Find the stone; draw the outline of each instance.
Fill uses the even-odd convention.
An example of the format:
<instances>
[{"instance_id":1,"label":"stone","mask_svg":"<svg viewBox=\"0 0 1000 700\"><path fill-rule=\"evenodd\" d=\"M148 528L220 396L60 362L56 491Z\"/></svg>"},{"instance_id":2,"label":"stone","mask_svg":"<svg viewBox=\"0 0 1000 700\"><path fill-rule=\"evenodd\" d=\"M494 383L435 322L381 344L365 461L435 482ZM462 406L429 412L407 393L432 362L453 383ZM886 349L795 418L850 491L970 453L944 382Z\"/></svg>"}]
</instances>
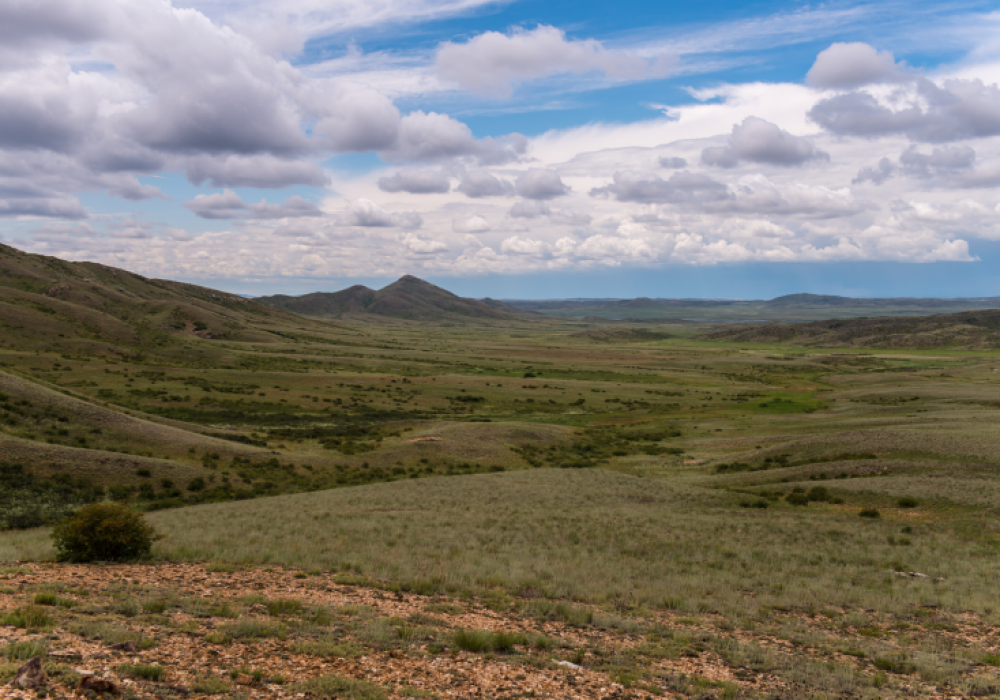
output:
<instances>
[{"instance_id":1,"label":"stone","mask_svg":"<svg viewBox=\"0 0 1000 700\"><path fill-rule=\"evenodd\" d=\"M110 680L99 678L95 676L85 676L79 681L78 688L81 691L92 691L99 694L106 693L112 695L119 695L118 688Z\"/></svg>"},{"instance_id":2,"label":"stone","mask_svg":"<svg viewBox=\"0 0 1000 700\"><path fill-rule=\"evenodd\" d=\"M36 656L28 661L19 668L10 684L17 687L28 689L43 687L47 682L47 675L42 665L42 660L40 656Z\"/></svg>"}]
</instances>

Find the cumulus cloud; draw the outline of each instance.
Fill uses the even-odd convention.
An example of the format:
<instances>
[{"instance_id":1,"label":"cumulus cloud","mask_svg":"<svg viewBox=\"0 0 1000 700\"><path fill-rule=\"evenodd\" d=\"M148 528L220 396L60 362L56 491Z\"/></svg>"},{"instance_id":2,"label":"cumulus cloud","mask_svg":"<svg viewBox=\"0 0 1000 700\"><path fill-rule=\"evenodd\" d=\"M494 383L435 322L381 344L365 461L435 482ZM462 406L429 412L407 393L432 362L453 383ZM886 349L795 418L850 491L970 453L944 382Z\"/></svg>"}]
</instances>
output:
<instances>
[{"instance_id":1,"label":"cumulus cloud","mask_svg":"<svg viewBox=\"0 0 1000 700\"><path fill-rule=\"evenodd\" d=\"M1000 90L996 84L988 85L977 79L972 80L950 79L939 85L928 79L915 79L908 90L881 97L862 91L855 91L821 100L807 113L810 119L825 129L837 135L872 138L890 135L901 135L918 142L939 143L1000 135Z\"/></svg>"},{"instance_id":2,"label":"cumulus cloud","mask_svg":"<svg viewBox=\"0 0 1000 700\"><path fill-rule=\"evenodd\" d=\"M882 157L875 166L863 166L851 183L856 184L861 184L865 182L871 182L877 185L881 185L895 174L898 168L889 158Z\"/></svg>"},{"instance_id":3,"label":"cumulus cloud","mask_svg":"<svg viewBox=\"0 0 1000 700\"><path fill-rule=\"evenodd\" d=\"M680 157L673 157L661 156L658 160L660 167L672 169L677 169L687 167L687 159Z\"/></svg>"},{"instance_id":4,"label":"cumulus cloud","mask_svg":"<svg viewBox=\"0 0 1000 700\"><path fill-rule=\"evenodd\" d=\"M447 251L450 248L443 242L426 238L420 237L412 233L408 233L403 237L402 242L411 253L422 254L422 255L438 253Z\"/></svg>"},{"instance_id":5,"label":"cumulus cloud","mask_svg":"<svg viewBox=\"0 0 1000 700\"><path fill-rule=\"evenodd\" d=\"M921 153L916 145L912 145L900 154L898 165L887 158L881 158L876 166L864 166L854 179L854 183L871 182L875 184L882 184L896 174L925 179L934 177L951 176L970 170L975 166L977 152L970 146L947 146L934 148L930 154Z\"/></svg>"},{"instance_id":6,"label":"cumulus cloud","mask_svg":"<svg viewBox=\"0 0 1000 700\"><path fill-rule=\"evenodd\" d=\"M549 246L543 242L529 238L523 238L519 236L513 236L504 240L501 245L501 252L505 254L524 255L537 256L546 255L549 251Z\"/></svg>"},{"instance_id":7,"label":"cumulus cloud","mask_svg":"<svg viewBox=\"0 0 1000 700\"><path fill-rule=\"evenodd\" d=\"M459 220L453 220L452 227L454 231L464 233L484 233L490 231L491 227L487 220L481 216L477 215L473 215L465 219Z\"/></svg>"},{"instance_id":8,"label":"cumulus cloud","mask_svg":"<svg viewBox=\"0 0 1000 700\"><path fill-rule=\"evenodd\" d=\"M613 79L632 79L653 75L665 76L676 64L676 59L666 55L650 60L622 51L607 49L597 40L568 40L562 30L551 26L541 25L532 30L516 29L508 35L492 31L481 34L462 44L447 42L439 47L436 60L437 71L446 79L469 91L504 98L512 93L514 83L562 73L586 73L598 71Z\"/></svg>"},{"instance_id":9,"label":"cumulus cloud","mask_svg":"<svg viewBox=\"0 0 1000 700\"><path fill-rule=\"evenodd\" d=\"M320 217L324 215L314 203L296 195L287 198L283 204L268 204L266 199L256 204L246 204L240 196L231 190L227 189L220 193L198 195L193 199L184 203L184 206L201 218L212 219L231 219L238 218L275 219L309 217Z\"/></svg>"},{"instance_id":10,"label":"cumulus cloud","mask_svg":"<svg viewBox=\"0 0 1000 700\"><path fill-rule=\"evenodd\" d=\"M337 219L337 223L344 226L375 227L400 227L419 228L422 224L422 218L415 212L390 213L369 199L360 198L351 202L345 212Z\"/></svg>"},{"instance_id":11,"label":"cumulus cloud","mask_svg":"<svg viewBox=\"0 0 1000 700\"><path fill-rule=\"evenodd\" d=\"M685 171L673 174L667 181L654 174L643 174L627 171L614 174L612 184L590 190L591 197L614 197L617 201L649 204L656 203L687 203L720 201L731 197L726 185L705 175L695 174Z\"/></svg>"},{"instance_id":12,"label":"cumulus cloud","mask_svg":"<svg viewBox=\"0 0 1000 700\"><path fill-rule=\"evenodd\" d=\"M703 164L725 168L734 167L741 161L786 166L793 166L816 160L829 160L829 155L818 149L808 140L793 135L774 124L756 117L748 117L741 123L733 126L728 145L719 147L710 147L703 150L701 158Z\"/></svg>"},{"instance_id":13,"label":"cumulus cloud","mask_svg":"<svg viewBox=\"0 0 1000 700\"><path fill-rule=\"evenodd\" d=\"M438 161L452 159L468 158L484 165L494 165L520 160L527 147L527 139L519 133L500 138L475 139L469 126L443 114L417 110L401 118L395 142L378 151L382 157L390 161Z\"/></svg>"},{"instance_id":14,"label":"cumulus cloud","mask_svg":"<svg viewBox=\"0 0 1000 700\"><path fill-rule=\"evenodd\" d=\"M379 178L377 183L380 190L391 193L404 192L415 194L448 193L451 187L448 177L441 172L405 169L392 175Z\"/></svg>"},{"instance_id":15,"label":"cumulus cloud","mask_svg":"<svg viewBox=\"0 0 1000 700\"><path fill-rule=\"evenodd\" d=\"M888 51L878 51L870 45L859 42L852 43L835 43L820 53L806 77L807 85L818 88L850 89L873 83L886 82L895 82L905 77L896 63L893 54Z\"/></svg>"},{"instance_id":16,"label":"cumulus cloud","mask_svg":"<svg viewBox=\"0 0 1000 700\"><path fill-rule=\"evenodd\" d=\"M457 190L472 198L503 196L511 196L514 192L514 187L509 181L498 178L485 170L472 170L462 174Z\"/></svg>"},{"instance_id":17,"label":"cumulus cloud","mask_svg":"<svg viewBox=\"0 0 1000 700\"><path fill-rule=\"evenodd\" d=\"M558 173L552 170L537 168L531 168L519 176L515 182L515 190L517 194L527 199L540 200L548 200L568 194L570 190L562 181Z\"/></svg>"},{"instance_id":18,"label":"cumulus cloud","mask_svg":"<svg viewBox=\"0 0 1000 700\"><path fill-rule=\"evenodd\" d=\"M269 156L243 156L231 155L219 157L201 155L183 159L185 173L188 181L199 186L207 183L211 187L249 187L273 189L299 185L322 187L328 184L329 179L319 166L311 162L276 158Z\"/></svg>"},{"instance_id":19,"label":"cumulus cloud","mask_svg":"<svg viewBox=\"0 0 1000 700\"><path fill-rule=\"evenodd\" d=\"M546 202L529 200L527 201L519 201L514 204L509 211L508 216L515 218L523 218L532 219L552 213L549 206Z\"/></svg>"},{"instance_id":20,"label":"cumulus cloud","mask_svg":"<svg viewBox=\"0 0 1000 700\"><path fill-rule=\"evenodd\" d=\"M322 91L317 90L319 95L311 96L308 103L320 117L313 130L326 139L329 147L336 151L347 152L359 152L392 148L398 138L402 120L399 111L387 97L373 90L365 88L345 88L336 84L326 83Z\"/></svg>"}]
</instances>

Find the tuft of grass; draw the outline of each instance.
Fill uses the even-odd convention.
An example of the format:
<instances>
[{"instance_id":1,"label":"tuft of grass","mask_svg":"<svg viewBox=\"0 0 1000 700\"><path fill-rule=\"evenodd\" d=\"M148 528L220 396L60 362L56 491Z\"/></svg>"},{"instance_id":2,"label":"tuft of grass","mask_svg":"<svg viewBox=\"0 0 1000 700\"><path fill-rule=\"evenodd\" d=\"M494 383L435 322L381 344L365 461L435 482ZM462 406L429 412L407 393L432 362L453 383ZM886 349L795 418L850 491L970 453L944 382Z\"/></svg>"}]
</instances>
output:
<instances>
[{"instance_id":1,"label":"tuft of grass","mask_svg":"<svg viewBox=\"0 0 1000 700\"><path fill-rule=\"evenodd\" d=\"M881 518L881 513L875 508L869 507L861 510L858 515L863 518L873 519L877 519Z\"/></svg>"},{"instance_id":2,"label":"tuft of grass","mask_svg":"<svg viewBox=\"0 0 1000 700\"><path fill-rule=\"evenodd\" d=\"M210 676L199 678L193 685L193 689L196 693L204 695L216 695L226 693L230 691L230 685L221 679Z\"/></svg>"},{"instance_id":3,"label":"tuft of grass","mask_svg":"<svg viewBox=\"0 0 1000 700\"><path fill-rule=\"evenodd\" d=\"M67 629L74 634L89 639L97 639L108 645L113 645L131 641L140 649L149 649L155 645L155 640L145 636L141 633L105 620L94 619L92 620L79 620L70 624Z\"/></svg>"},{"instance_id":4,"label":"tuft of grass","mask_svg":"<svg viewBox=\"0 0 1000 700\"><path fill-rule=\"evenodd\" d=\"M363 647L355 643L330 636L313 640L296 643L291 647L294 653L304 654L321 657L334 658L353 659L362 656L365 652Z\"/></svg>"},{"instance_id":5,"label":"tuft of grass","mask_svg":"<svg viewBox=\"0 0 1000 700\"><path fill-rule=\"evenodd\" d=\"M34 605L27 606L18 608L0 617L0 624L11 626L27 630L39 629L49 627L52 623L52 618L46 610L42 607Z\"/></svg>"},{"instance_id":6,"label":"tuft of grass","mask_svg":"<svg viewBox=\"0 0 1000 700\"><path fill-rule=\"evenodd\" d=\"M255 618L245 617L220 627L218 633L230 639L236 640L266 638L275 638L284 639L287 633L286 628L282 625L266 622Z\"/></svg>"},{"instance_id":7,"label":"tuft of grass","mask_svg":"<svg viewBox=\"0 0 1000 700\"><path fill-rule=\"evenodd\" d=\"M272 616L279 616L298 615L304 610L304 606L301 601L292 599L279 599L266 603L268 614Z\"/></svg>"},{"instance_id":8,"label":"tuft of grass","mask_svg":"<svg viewBox=\"0 0 1000 700\"><path fill-rule=\"evenodd\" d=\"M39 640L25 640L27 641L13 642L0 650L0 656L10 662L27 660L39 656L45 657L48 652L48 642Z\"/></svg>"},{"instance_id":9,"label":"tuft of grass","mask_svg":"<svg viewBox=\"0 0 1000 700\"><path fill-rule=\"evenodd\" d=\"M516 645L524 645L529 643L528 636L521 634L502 631L492 632L486 630L464 629L457 629L452 636L452 642L459 649L475 653L485 653L489 652L506 653L513 651Z\"/></svg>"},{"instance_id":10,"label":"tuft of grass","mask_svg":"<svg viewBox=\"0 0 1000 700\"><path fill-rule=\"evenodd\" d=\"M118 670L122 673L133 677L156 682L162 679L165 672L164 668L158 665L144 665L146 664L130 665L121 665Z\"/></svg>"},{"instance_id":11,"label":"tuft of grass","mask_svg":"<svg viewBox=\"0 0 1000 700\"><path fill-rule=\"evenodd\" d=\"M371 682L338 676L322 676L296 685L293 689L308 696L320 698L335 698L339 700L387 700L387 694L381 687Z\"/></svg>"},{"instance_id":12,"label":"tuft of grass","mask_svg":"<svg viewBox=\"0 0 1000 700\"><path fill-rule=\"evenodd\" d=\"M897 500L898 507L905 509L916 508L919 504L918 499L911 497L902 497Z\"/></svg>"}]
</instances>

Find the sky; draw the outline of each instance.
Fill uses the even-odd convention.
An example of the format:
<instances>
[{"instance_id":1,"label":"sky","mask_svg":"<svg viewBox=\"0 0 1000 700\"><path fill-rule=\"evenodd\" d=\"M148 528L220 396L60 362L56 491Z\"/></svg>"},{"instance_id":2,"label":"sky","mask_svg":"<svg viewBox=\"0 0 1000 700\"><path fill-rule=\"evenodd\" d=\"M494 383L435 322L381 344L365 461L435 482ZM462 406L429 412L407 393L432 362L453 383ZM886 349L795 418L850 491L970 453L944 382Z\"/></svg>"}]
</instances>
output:
<instances>
[{"instance_id":1,"label":"sky","mask_svg":"<svg viewBox=\"0 0 1000 700\"><path fill-rule=\"evenodd\" d=\"M0 241L29 252L104 263L151 277L176 279L249 295L335 291L359 282L377 288L407 273L465 295L512 299L590 297L764 298L802 292L864 296L1000 296L1000 40L1000 13L995 2L693 2L514 0L12 0L0 3Z\"/></svg>"}]
</instances>

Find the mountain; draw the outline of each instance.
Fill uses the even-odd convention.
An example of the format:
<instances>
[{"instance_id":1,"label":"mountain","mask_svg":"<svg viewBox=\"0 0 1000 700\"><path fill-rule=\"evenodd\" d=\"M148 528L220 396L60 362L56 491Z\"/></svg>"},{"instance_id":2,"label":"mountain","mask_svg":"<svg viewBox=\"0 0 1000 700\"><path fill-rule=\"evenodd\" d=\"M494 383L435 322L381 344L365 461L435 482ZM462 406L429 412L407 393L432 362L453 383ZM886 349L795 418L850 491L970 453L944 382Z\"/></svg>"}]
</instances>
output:
<instances>
[{"instance_id":1,"label":"mountain","mask_svg":"<svg viewBox=\"0 0 1000 700\"><path fill-rule=\"evenodd\" d=\"M411 275L405 275L395 282L377 291L358 285L334 293L313 293L298 297L280 295L261 297L255 300L272 307L299 314L319 316L368 315L414 320L427 320L466 319L470 318L508 320L524 318L527 314L507 304L493 300L478 300L461 297Z\"/></svg>"},{"instance_id":2,"label":"mountain","mask_svg":"<svg viewBox=\"0 0 1000 700\"><path fill-rule=\"evenodd\" d=\"M1000 308L949 314L938 314L926 316L884 317L789 324L765 324L745 325L700 336L704 339L746 343L783 343L827 347L902 348L926 348L949 347L989 350L1000 348Z\"/></svg>"}]
</instances>

